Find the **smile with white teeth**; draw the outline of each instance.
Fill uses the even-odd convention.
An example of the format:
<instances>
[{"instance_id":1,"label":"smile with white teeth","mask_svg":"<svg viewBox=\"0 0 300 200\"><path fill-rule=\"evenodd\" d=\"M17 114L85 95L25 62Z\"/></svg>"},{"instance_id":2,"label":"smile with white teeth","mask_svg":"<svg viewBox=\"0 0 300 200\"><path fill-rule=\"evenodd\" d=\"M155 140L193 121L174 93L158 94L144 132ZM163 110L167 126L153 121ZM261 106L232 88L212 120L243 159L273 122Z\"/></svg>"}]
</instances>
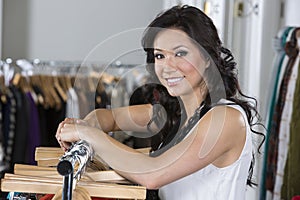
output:
<instances>
[{"instance_id":1,"label":"smile with white teeth","mask_svg":"<svg viewBox=\"0 0 300 200\"><path fill-rule=\"evenodd\" d=\"M166 78L166 79L169 85L170 84L174 84L182 80L184 77L178 77L174 78Z\"/></svg>"}]
</instances>

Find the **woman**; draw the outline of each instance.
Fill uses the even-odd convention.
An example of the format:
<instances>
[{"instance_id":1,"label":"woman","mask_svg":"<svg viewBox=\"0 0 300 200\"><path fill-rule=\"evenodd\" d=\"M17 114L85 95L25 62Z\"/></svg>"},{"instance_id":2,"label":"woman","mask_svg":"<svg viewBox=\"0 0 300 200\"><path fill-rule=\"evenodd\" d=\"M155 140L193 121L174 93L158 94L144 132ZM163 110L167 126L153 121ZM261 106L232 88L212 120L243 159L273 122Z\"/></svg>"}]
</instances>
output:
<instances>
[{"instance_id":1,"label":"woman","mask_svg":"<svg viewBox=\"0 0 300 200\"><path fill-rule=\"evenodd\" d=\"M149 189L159 189L159 198L164 199L239 199L245 199L246 185L252 185L251 176L252 178L253 162L252 134L264 135L252 129L256 123L257 112L252 99L241 92L236 75L234 62L230 51L222 46L216 29L211 20L202 12L196 8L188 6L175 6L156 17L146 30L142 41L143 47L147 54L147 69L153 76L165 89L158 89L149 104L139 105L113 109L109 110L101 109L93 111L83 120L67 119L59 125L56 135L58 141L63 149L69 148L70 143L79 140L84 140L91 144L97 155L122 176ZM153 134L152 150L149 155L142 154L118 142L105 133L118 130L126 130L142 132L147 132Z\"/></svg>"}]
</instances>

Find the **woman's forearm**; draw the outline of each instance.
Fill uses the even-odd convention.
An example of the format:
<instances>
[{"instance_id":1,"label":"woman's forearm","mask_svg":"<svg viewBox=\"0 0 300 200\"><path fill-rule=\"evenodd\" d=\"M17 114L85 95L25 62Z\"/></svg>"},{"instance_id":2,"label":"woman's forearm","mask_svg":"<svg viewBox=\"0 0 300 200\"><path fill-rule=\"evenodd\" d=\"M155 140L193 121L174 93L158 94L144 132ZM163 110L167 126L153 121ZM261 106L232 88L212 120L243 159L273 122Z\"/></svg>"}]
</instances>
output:
<instances>
[{"instance_id":1,"label":"woman's forearm","mask_svg":"<svg viewBox=\"0 0 300 200\"><path fill-rule=\"evenodd\" d=\"M151 118L152 114L152 107L149 103L144 105L140 105L127 107L123 107L112 109L97 109L89 113L84 119L91 126L99 128L105 132L116 131L122 130L125 131L132 131L147 132L147 125Z\"/></svg>"},{"instance_id":2,"label":"woman's forearm","mask_svg":"<svg viewBox=\"0 0 300 200\"><path fill-rule=\"evenodd\" d=\"M107 132L116 131L120 129L116 126L115 120L112 113L112 110L108 109L104 109L100 108L101 109L96 109L90 112L84 119L89 125L94 127L99 128L105 132Z\"/></svg>"}]
</instances>

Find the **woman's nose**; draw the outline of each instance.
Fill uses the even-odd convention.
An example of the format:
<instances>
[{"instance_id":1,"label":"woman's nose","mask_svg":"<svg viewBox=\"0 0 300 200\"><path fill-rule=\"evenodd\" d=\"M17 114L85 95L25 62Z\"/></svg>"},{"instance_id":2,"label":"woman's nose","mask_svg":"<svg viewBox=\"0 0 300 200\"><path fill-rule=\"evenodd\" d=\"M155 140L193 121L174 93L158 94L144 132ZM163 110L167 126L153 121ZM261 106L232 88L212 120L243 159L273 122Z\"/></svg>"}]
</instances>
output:
<instances>
[{"instance_id":1,"label":"woman's nose","mask_svg":"<svg viewBox=\"0 0 300 200\"><path fill-rule=\"evenodd\" d=\"M177 71L177 64L174 57L172 56L167 56L165 60L164 69L164 71Z\"/></svg>"}]
</instances>

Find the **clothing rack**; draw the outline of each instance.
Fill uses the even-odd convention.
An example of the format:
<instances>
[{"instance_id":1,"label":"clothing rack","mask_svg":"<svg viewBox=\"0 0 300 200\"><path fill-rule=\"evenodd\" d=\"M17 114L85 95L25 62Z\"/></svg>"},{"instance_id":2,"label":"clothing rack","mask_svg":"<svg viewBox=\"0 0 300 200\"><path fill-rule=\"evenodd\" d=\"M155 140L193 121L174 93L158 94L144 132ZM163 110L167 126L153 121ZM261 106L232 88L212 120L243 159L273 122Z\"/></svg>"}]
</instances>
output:
<instances>
[{"instance_id":1,"label":"clothing rack","mask_svg":"<svg viewBox=\"0 0 300 200\"><path fill-rule=\"evenodd\" d=\"M114 64L110 67L113 71L103 72L105 65L104 63L84 63L73 61L11 60L0 61L0 127L1 131L0 140L0 155L3 155L0 161L0 173L1 177L7 172L12 172L15 163L30 164L37 164L48 163L52 160L36 160L40 163L36 163L33 156L36 147L42 146L57 147L58 144L54 136L58 124L67 117L82 118L92 110L99 108L109 108L113 106L122 106L127 104L130 94L128 88L133 88L135 84L134 73L130 78L126 77L121 80L119 74L125 70L134 71L134 65L120 65ZM116 139L121 142L130 137L126 134L110 134ZM136 80L142 83L140 79ZM113 95L114 101L111 100Z\"/></svg>"},{"instance_id":2,"label":"clothing rack","mask_svg":"<svg viewBox=\"0 0 300 200\"><path fill-rule=\"evenodd\" d=\"M54 83L65 102L66 98L59 86L60 84L65 85L71 81L63 79L66 77L72 81L68 86L69 87L79 88L83 85L89 89L94 91L98 83L103 83L108 86L113 85L122 85L126 84L126 92L132 93L136 86L137 85L143 85L148 79L148 74L144 66L131 64L122 64L118 62L112 63L110 64L98 62L76 61L50 60L38 60L40 59L28 60L25 59L13 60L9 58L5 60L0 60L0 85L9 86L10 84L17 85L22 78L23 80L21 86L25 85L25 90L27 91L31 81L39 82L40 77L45 78L48 85ZM106 88L108 94L110 95L112 91L110 87Z\"/></svg>"},{"instance_id":3,"label":"clothing rack","mask_svg":"<svg viewBox=\"0 0 300 200\"><path fill-rule=\"evenodd\" d=\"M92 77L106 76L108 75L118 77L122 76L127 71L137 67L139 65L129 64L122 64L118 62L108 64L108 63L81 61L75 61L53 60L42 60L38 59L30 60L23 59L13 60L9 58L5 60L0 60L0 76L3 76L6 87L14 75L19 73L24 76L41 75L49 75L53 76L57 75L80 76L94 76Z\"/></svg>"},{"instance_id":4,"label":"clothing rack","mask_svg":"<svg viewBox=\"0 0 300 200\"><path fill-rule=\"evenodd\" d=\"M59 164L59 159L64 154L60 148L48 147L38 147L36 150L35 157L38 163L39 160L50 160L53 162L46 165L53 165L51 166L47 166L16 164L14 167L14 173L6 173L4 177L1 181L1 191L8 192L21 192L26 193L49 194L56 194L61 191L63 180L61 175L57 171L55 165ZM90 167L82 174L82 178L77 182L76 187L85 189L91 197L95 197L119 199L146 199L146 188L142 186L136 185L130 182L111 170L103 170L101 171L93 169ZM142 149L141 152L147 152L149 149Z\"/></svg>"},{"instance_id":5,"label":"clothing rack","mask_svg":"<svg viewBox=\"0 0 300 200\"><path fill-rule=\"evenodd\" d=\"M13 60L9 58L1 61L0 60L1 66L6 63L11 67L19 69L21 71L28 71L32 70L41 73L45 73L54 74L51 72L55 71L60 74L70 74L70 73L74 75L74 73L85 74L89 75L89 73L93 71L100 72L106 72L112 75L120 76L124 70L128 70L136 67L138 65L132 64L123 64L119 62L111 63L96 62L88 61L78 61L56 60L43 60L37 59L31 60L23 59Z\"/></svg>"}]
</instances>

